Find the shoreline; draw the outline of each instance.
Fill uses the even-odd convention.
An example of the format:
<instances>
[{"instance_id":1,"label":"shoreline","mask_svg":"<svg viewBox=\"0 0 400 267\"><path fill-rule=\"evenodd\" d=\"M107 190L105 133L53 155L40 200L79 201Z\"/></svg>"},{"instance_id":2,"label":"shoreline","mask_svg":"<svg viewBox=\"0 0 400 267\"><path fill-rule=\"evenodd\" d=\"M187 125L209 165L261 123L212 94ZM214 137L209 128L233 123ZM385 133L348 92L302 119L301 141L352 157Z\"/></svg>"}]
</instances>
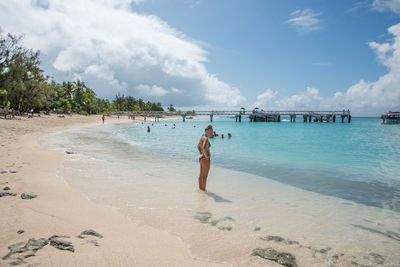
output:
<instances>
[{"instance_id":1,"label":"shoreline","mask_svg":"<svg viewBox=\"0 0 400 267\"><path fill-rule=\"evenodd\" d=\"M149 226L141 225L114 209L96 205L79 192L71 187L67 182L57 177L56 172L63 162L63 155L59 152L46 149L38 143L46 134L74 127L93 124L101 124L101 115L87 116L74 115L70 117L59 118L54 115L40 117L26 118L19 120L0 120L0 132L3 137L8 137L1 143L0 170L7 173L0 174L0 190L6 187L10 188L9 192L16 193L16 196L6 196L0 198L0 207L3 213L0 219L0 257L6 256L9 251L8 246L21 242L27 242L32 238L42 238L47 239L54 235L67 236L58 239L72 243L75 252L60 250L48 244L29 257L21 260L17 257L26 254L16 253L7 259L1 259L0 263L5 265L17 261L44 266L74 266L78 265L113 266L175 266L179 265L192 266L226 266L226 264L220 264L198 259L192 257L186 244L178 237L170 233L153 228ZM100 238L91 236L81 239L77 237L82 231L92 229L104 237ZM106 117L105 123L118 123L141 122L141 120L129 120ZM38 196L33 199L21 199L21 193L32 193Z\"/></svg>"}]
</instances>

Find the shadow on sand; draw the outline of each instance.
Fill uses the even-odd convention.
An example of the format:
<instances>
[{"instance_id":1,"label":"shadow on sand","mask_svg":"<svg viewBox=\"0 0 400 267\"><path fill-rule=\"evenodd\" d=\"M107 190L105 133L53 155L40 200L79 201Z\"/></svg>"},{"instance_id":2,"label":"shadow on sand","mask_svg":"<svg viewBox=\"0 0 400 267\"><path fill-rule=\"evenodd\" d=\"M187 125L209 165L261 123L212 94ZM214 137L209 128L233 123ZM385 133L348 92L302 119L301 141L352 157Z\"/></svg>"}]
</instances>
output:
<instances>
[{"instance_id":1,"label":"shadow on sand","mask_svg":"<svg viewBox=\"0 0 400 267\"><path fill-rule=\"evenodd\" d=\"M225 199L222 197L211 192L206 192L206 193L209 197L213 198L215 202L219 202L219 203L223 202L228 203L232 203L232 201Z\"/></svg>"}]
</instances>

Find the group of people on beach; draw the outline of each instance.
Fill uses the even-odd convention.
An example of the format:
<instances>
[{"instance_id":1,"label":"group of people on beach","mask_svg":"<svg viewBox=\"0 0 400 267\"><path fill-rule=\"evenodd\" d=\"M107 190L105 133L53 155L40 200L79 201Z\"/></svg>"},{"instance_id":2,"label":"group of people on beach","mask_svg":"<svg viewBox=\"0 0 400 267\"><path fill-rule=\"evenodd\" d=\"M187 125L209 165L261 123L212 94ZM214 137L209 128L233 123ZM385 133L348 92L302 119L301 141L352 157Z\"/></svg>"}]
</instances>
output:
<instances>
[{"instance_id":1,"label":"group of people on beach","mask_svg":"<svg viewBox=\"0 0 400 267\"><path fill-rule=\"evenodd\" d=\"M15 111L12 109L8 109L7 106L4 106L4 108L0 109L0 113L4 115L4 119L7 119L7 117L15 118Z\"/></svg>"}]
</instances>

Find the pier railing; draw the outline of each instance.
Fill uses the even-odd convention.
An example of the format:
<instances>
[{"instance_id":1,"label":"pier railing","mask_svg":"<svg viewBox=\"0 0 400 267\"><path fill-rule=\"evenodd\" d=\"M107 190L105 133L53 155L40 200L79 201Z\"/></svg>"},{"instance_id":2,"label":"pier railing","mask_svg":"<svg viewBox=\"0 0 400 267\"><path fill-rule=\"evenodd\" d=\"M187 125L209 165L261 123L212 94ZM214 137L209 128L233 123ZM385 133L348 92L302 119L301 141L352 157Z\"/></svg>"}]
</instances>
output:
<instances>
[{"instance_id":1,"label":"pier railing","mask_svg":"<svg viewBox=\"0 0 400 267\"><path fill-rule=\"evenodd\" d=\"M290 122L295 122L297 117L303 118L303 122L321 122L325 121L334 123L336 121L336 117L340 117L342 123L346 117L348 122L351 123L351 117L350 110L316 111L305 110L307 111L291 110L275 111L269 110L267 111L255 109L250 111L242 109L240 110L204 110L194 111L195 115L206 116L210 116L210 121L212 122L214 116L234 116L237 122L241 122L242 116L248 116L251 122L256 122L260 121L269 122L280 122L282 117L286 117L290 118ZM125 115L129 117L141 116L148 117L154 117L157 122L160 117L173 116L182 116L184 122L187 116L194 116L192 110L190 111L176 111L172 112L166 111L140 111L118 112L110 112L109 115Z\"/></svg>"}]
</instances>

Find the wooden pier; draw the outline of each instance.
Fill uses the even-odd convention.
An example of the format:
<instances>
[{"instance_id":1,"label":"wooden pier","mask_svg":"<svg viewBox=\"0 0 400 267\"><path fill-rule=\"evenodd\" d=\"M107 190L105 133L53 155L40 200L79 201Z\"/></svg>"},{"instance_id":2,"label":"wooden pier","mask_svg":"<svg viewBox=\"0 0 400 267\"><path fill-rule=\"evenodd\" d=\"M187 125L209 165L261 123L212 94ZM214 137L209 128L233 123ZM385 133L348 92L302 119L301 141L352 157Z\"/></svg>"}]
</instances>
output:
<instances>
[{"instance_id":1,"label":"wooden pier","mask_svg":"<svg viewBox=\"0 0 400 267\"><path fill-rule=\"evenodd\" d=\"M258 108L248 111L243 108L239 110L227 111L195 111L196 117L197 115L204 116L209 116L212 123L214 116L234 117L236 122L241 122L243 116L247 116L250 122L280 122L285 118L292 123L296 122L296 118L300 118L304 123L319 122L335 123L339 118L342 124L346 119L349 124L351 121L351 117L350 110L332 111L270 111L258 110ZM117 112L107 113L110 115L125 115L134 118L135 116L154 117L155 121L159 121L159 118L170 116L181 116L184 123L188 114L193 111L178 111L174 112L158 111L132 111L130 112Z\"/></svg>"}]
</instances>

